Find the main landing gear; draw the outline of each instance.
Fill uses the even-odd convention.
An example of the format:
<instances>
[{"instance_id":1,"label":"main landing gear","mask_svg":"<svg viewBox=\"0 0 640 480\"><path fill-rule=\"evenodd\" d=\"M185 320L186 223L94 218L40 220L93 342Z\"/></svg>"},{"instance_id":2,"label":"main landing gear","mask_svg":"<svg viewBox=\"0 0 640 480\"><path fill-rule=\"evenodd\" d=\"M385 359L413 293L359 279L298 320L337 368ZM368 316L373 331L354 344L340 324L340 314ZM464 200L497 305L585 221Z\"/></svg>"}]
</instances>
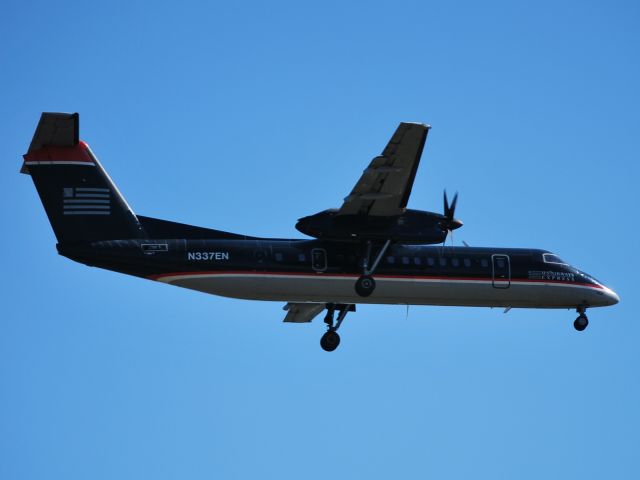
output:
<instances>
[{"instance_id":1,"label":"main landing gear","mask_svg":"<svg viewBox=\"0 0 640 480\"><path fill-rule=\"evenodd\" d=\"M586 314L586 307L582 306L576 309L579 315L574 322L574 326L575 330L580 331L584 331L587 327L589 323Z\"/></svg>"},{"instance_id":2,"label":"main landing gear","mask_svg":"<svg viewBox=\"0 0 640 480\"><path fill-rule=\"evenodd\" d=\"M372 253L372 249L373 245L371 241L367 241L365 245L365 250L363 262L363 275L358 278L355 285L355 290L358 295L362 297L367 297L371 295L375 289L376 283L372 275L375 271L383 256L387 250L392 240L387 240L380 249L373 263L370 268L370 264Z\"/></svg>"},{"instance_id":3,"label":"main landing gear","mask_svg":"<svg viewBox=\"0 0 640 480\"><path fill-rule=\"evenodd\" d=\"M320 344L323 350L330 352L335 350L340 345L340 337L337 332L346 316L349 311L355 311L355 305L351 304L327 304L327 313L324 320L327 325L328 331L321 337ZM334 325L334 316L336 309L339 313L336 321Z\"/></svg>"}]
</instances>

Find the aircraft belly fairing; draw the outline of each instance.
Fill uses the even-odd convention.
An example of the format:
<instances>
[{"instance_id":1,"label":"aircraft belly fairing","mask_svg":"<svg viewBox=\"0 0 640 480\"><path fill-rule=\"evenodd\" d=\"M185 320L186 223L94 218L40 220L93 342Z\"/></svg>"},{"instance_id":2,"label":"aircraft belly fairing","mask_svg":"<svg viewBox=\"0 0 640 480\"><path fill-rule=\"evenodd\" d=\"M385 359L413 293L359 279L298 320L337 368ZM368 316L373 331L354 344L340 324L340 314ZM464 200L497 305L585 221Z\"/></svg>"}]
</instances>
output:
<instances>
[{"instance_id":1,"label":"aircraft belly fairing","mask_svg":"<svg viewBox=\"0 0 640 480\"><path fill-rule=\"evenodd\" d=\"M380 274L377 278L377 286L375 294L363 299L354 294L352 286L358 275L310 275L252 272L184 274L161 276L157 281L206 293L239 299L292 302L363 304L397 304L486 307L571 308L578 303L585 302L594 307L607 302L599 288L566 284L551 285L539 282L513 281L508 289L498 289L493 287L491 279L481 280L469 280L417 278L390 278Z\"/></svg>"}]
</instances>

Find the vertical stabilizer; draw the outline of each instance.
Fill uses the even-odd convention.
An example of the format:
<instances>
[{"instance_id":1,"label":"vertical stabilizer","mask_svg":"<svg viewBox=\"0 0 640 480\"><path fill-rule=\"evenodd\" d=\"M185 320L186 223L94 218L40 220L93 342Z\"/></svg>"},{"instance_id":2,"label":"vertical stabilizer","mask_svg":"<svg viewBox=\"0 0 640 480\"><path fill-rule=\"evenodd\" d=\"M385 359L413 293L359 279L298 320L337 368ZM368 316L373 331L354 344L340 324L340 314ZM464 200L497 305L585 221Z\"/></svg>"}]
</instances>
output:
<instances>
[{"instance_id":1,"label":"vertical stabilizer","mask_svg":"<svg viewBox=\"0 0 640 480\"><path fill-rule=\"evenodd\" d=\"M31 176L59 243L124 239L142 237L144 232L137 218L111 179L86 143L79 140L79 117L77 113L43 113L24 161L21 171Z\"/></svg>"}]
</instances>

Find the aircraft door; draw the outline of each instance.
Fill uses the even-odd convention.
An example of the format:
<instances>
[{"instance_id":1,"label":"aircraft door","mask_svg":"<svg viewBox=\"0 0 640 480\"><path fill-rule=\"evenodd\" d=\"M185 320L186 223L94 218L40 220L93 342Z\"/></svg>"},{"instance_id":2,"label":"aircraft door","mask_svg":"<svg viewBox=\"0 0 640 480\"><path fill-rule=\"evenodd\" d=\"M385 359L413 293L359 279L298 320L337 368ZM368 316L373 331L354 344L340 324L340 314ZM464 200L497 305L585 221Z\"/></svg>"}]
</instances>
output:
<instances>
[{"instance_id":1,"label":"aircraft door","mask_svg":"<svg viewBox=\"0 0 640 480\"><path fill-rule=\"evenodd\" d=\"M267 246L260 242L256 242L254 249L252 253L252 263L259 268L263 268L268 265L269 259L268 250Z\"/></svg>"},{"instance_id":2,"label":"aircraft door","mask_svg":"<svg viewBox=\"0 0 640 480\"><path fill-rule=\"evenodd\" d=\"M492 256L493 288L500 288L505 289L510 287L510 278L511 274L510 269L510 260L508 255L496 254Z\"/></svg>"},{"instance_id":3,"label":"aircraft door","mask_svg":"<svg viewBox=\"0 0 640 480\"><path fill-rule=\"evenodd\" d=\"M324 272L327 268L327 259L326 250L321 248L315 248L311 250L311 255L312 269L317 272Z\"/></svg>"}]
</instances>

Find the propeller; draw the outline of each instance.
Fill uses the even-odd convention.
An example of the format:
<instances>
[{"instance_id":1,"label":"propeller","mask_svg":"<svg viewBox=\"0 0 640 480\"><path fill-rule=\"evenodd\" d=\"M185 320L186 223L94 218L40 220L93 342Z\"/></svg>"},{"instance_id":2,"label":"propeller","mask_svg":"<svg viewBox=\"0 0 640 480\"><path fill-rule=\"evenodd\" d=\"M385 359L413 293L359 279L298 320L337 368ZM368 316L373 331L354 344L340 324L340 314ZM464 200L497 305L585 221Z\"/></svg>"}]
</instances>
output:
<instances>
[{"instance_id":1,"label":"propeller","mask_svg":"<svg viewBox=\"0 0 640 480\"><path fill-rule=\"evenodd\" d=\"M456 192L450 206L449 204L447 194L445 189L444 194L444 217L439 224L443 231L450 232L460 227L464 224L462 222L454 217L456 207L458 198L458 193Z\"/></svg>"},{"instance_id":2,"label":"propeller","mask_svg":"<svg viewBox=\"0 0 640 480\"><path fill-rule=\"evenodd\" d=\"M463 224L462 222L454 217L456 207L458 198L458 193L456 192L450 205L449 203L447 194L445 189L443 198L444 202L444 218L438 223L441 229L446 232L445 238L443 242L443 248L446 243L448 236L451 235L452 242L453 244L453 230L460 228Z\"/></svg>"}]
</instances>

